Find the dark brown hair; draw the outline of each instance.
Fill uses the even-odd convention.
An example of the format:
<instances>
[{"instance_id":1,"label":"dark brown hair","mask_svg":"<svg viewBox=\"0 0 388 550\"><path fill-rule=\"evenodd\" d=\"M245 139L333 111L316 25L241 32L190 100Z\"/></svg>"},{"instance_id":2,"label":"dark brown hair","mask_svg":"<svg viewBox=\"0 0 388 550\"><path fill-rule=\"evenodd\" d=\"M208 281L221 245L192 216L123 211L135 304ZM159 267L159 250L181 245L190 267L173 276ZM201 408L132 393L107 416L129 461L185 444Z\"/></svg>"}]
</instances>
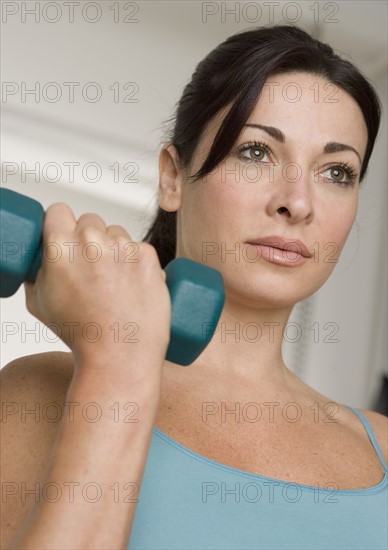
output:
<instances>
[{"instance_id":1,"label":"dark brown hair","mask_svg":"<svg viewBox=\"0 0 388 550\"><path fill-rule=\"evenodd\" d=\"M295 71L319 75L345 91L357 102L364 116L368 133L368 142L360 174L360 182L365 174L379 128L381 112L379 100L372 86L354 65L336 55L330 46L317 40L296 26L281 25L248 30L232 35L208 54L197 66L190 81L185 87L174 116L170 120L174 125L168 140L177 149L182 167L188 168L202 134L208 124L221 109L231 104L231 108L221 124L207 157L199 171L187 179L195 181L211 172L228 154L238 138L257 101L264 84L270 76ZM176 212L166 212L159 207L153 223L143 240L153 245L156 249L163 269L176 255Z\"/></svg>"}]
</instances>

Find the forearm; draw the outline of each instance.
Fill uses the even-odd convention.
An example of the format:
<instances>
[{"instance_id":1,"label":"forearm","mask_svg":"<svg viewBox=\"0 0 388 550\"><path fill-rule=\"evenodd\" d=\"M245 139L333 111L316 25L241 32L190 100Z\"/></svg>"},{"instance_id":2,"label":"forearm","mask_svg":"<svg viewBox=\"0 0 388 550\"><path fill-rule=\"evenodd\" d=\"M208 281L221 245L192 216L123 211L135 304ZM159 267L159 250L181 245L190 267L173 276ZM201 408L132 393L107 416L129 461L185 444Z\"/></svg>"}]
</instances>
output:
<instances>
[{"instance_id":1,"label":"forearm","mask_svg":"<svg viewBox=\"0 0 388 550\"><path fill-rule=\"evenodd\" d=\"M45 488L54 487L54 494L62 496L49 503L49 498L39 499L10 545L10 549L85 549L121 549L127 546L139 491L159 403L161 369L159 365L150 365L147 357L145 364L130 362L122 368L95 371L84 369L82 373L74 376L66 398L67 405L45 475L42 484ZM138 376L135 381L130 372L149 372L149 377Z\"/></svg>"}]
</instances>

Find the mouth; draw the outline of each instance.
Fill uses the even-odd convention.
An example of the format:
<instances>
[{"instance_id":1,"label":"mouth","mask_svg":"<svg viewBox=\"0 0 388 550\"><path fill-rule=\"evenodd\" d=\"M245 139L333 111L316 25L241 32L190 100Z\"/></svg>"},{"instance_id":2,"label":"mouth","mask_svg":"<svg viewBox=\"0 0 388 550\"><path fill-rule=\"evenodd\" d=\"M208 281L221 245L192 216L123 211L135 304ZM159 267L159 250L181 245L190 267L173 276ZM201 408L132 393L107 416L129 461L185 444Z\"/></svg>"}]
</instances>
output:
<instances>
[{"instance_id":1,"label":"mouth","mask_svg":"<svg viewBox=\"0 0 388 550\"><path fill-rule=\"evenodd\" d=\"M255 248L257 253L266 260L270 262L291 267L301 265L313 256L304 243L298 239L292 240L277 236L269 236L261 238L250 240L246 244Z\"/></svg>"}]
</instances>

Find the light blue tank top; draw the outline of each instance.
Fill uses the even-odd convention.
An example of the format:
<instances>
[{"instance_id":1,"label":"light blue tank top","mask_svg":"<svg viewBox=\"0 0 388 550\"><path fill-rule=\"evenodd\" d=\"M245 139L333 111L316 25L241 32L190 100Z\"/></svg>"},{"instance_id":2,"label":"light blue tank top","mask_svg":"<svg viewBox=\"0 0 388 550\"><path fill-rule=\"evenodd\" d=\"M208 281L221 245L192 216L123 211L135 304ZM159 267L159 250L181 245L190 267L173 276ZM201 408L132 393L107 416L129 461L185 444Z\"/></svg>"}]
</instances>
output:
<instances>
[{"instance_id":1,"label":"light blue tank top","mask_svg":"<svg viewBox=\"0 0 388 550\"><path fill-rule=\"evenodd\" d=\"M128 550L189 550L292 549L375 550L388 548L388 505L387 482L388 469L370 424L358 410L349 407L361 420L384 469L384 476L378 484L368 488L356 490L337 490L334 483L323 487L292 483L243 471L206 458L190 450L154 427L135 513Z\"/></svg>"}]
</instances>

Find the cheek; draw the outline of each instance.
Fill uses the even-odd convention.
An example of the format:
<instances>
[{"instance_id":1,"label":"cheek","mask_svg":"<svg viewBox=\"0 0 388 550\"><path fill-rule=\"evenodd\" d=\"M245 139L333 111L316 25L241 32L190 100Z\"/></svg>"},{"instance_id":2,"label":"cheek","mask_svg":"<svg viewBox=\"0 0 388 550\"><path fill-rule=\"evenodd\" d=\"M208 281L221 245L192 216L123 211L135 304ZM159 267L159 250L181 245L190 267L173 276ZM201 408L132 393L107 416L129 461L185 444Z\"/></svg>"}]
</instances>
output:
<instances>
[{"instance_id":1,"label":"cheek","mask_svg":"<svg viewBox=\"0 0 388 550\"><path fill-rule=\"evenodd\" d=\"M353 225L357 211L357 200L355 199L341 208L338 203L333 205L322 217L322 224L316 233L318 237L315 246L320 248L321 257L328 257L338 259L343 248L346 242Z\"/></svg>"},{"instance_id":2,"label":"cheek","mask_svg":"<svg viewBox=\"0 0 388 550\"><path fill-rule=\"evenodd\" d=\"M350 206L342 211L342 215L338 216L336 220L336 228L342 248L348 236L354 223L356 216L357 212L358 200L358 195L356 194Z\"/></svg>"},{"instance_id":3,"label":"cheek","mask_svg":"<svg viewBox=\"0 0 388 550\"><path fill-rule=\"evenodd\" d=\"M218 177L218 173L206 178L202 181L193 184L194 187L190 188L185 198L184 208L182 210L187 221L187 226L192 232L192 236L203 234L211 235L215 238L219 234L225 230L225 226L230 225L233 221L232 213L241 194L236 188L227 181L223 181Z\"/></svg>"},{"instance_id":4,"label":"cheek","mask_svg":"<svg viewBox=\"0 0 388 550\"><path fill-rule=\"evenodd\" d=\"M199 261L210 251L219 251L211 257L215 261L224 242L228 249L233 245L234 241L239 239L244 230L243 225L248 218L248 210L252 205L252 200L248 198L247 188L244 192L243 183L236 183L235 178L228 176L223 178L220 172L216 171L202 180L189 185L184 192L180 213L180 234L184 252L190 257ZM209 256L207 263L212 263Z\"/></svg>"},{"instance_id":5,"label":"cheek","mask_svg":"<svg viewBox=\"0 0 388 550\"><path fill-rule=\"evenodd\" d=\"M242 225L247 220L256 213L262 211L265 200L265 194L262 188L259 196L257 192L258 186L257 182L252 182L241 177L241 174L225 173L220 172L210 181L207 189L206 200L211 201L210 208L208 207L210 217L208 221L214 225L216 220L224 232L229 227L230 231L226 231L225 236L231 233L233 229L244 229Z\"/></svg>"},{"instance_id":6,"label":"cheek","mask_svg":"<svg viewBox=\"0 0 388 550\"><path fill-rule=\"evenodd\" d=\"M205 181L200 181L192 183L186 183L187 187L184 192L182 200L182 204L179 212L178 231L180 235L181 248L181 252L194 260L201 262L202 260L204 247L209 243L217 242L217 236L220 223L219 216L223 209L222 205L219 204L219 199L216 188L209 180Z\"/></svg>"}]
</instances>

